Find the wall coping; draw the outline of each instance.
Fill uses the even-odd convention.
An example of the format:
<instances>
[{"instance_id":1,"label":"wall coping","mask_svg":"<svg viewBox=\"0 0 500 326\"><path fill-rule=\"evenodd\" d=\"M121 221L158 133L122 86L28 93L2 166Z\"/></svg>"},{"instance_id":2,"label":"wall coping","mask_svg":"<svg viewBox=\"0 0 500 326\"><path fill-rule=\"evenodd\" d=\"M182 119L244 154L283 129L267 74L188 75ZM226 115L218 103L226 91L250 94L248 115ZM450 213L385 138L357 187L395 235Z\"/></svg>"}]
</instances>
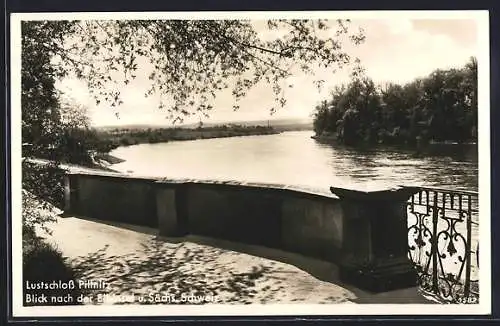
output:
<instances>
[{"instance_id":1,"label":"wall coping","mask_svg":"<svg viewBox=\"0 0 500 326\"><path fill-rule=\"evenodd\" d=\"M322 191L318 189L302 187L297 185L290 185L273 183L269 183L249 181L224 180L210 179L171 178L135 175L130 175L118 172L100 171L93 172L89 171L67 171L66 175L82 175L92 177L105 177L121 179L140 180L149 181L155 184L195 184L211 186L212 185L221 185L231 187L240 187L260 189L265 189L281 191L287 191L326 198L339 199L337 195L326 191L328 190Z\"/></svg>"},{"instance_id":2,"label":"wall coping","mask_svg":"<svg viewBox=\"0 0 500 326\"><path fill-rule=\"evenodd\" d=\"M148 181L158 185L165 184L182 184L217 185L232 187L239 187L259 189L265 189L279 191L287 191L326 198L338 199L345 194L356 194L355 197L373 196L379 194L385 197L384 194L391 193L405 192L415 187L409 187L395 186L393 187L383 186L374 183L358 184L347 187L331 187L327 190L323 191L316 189L303 186L261 182L211 179L181 178L156 177L152 176L127 174L119 172L105 171L82 171L74 171L66 171L66 175L83 175L91 177L104 177L111 178Z\"/></svg>"},{"instance_id":3,"label":"wall coping","mask_svg":"<svg viewBox=\"0 0 500 326\"><path fill-rule=\"evenodd\" d=\"M162 178L150 176L134 175L132 175L118 172L104 171L84 171L82 170L78 171L72 170L74 171L66 171L67 176L68 175L82 175L98 177L107 177L123 179L141 180L152 181L156 181L161 179Z\"/></svg>"},{"instance_id":4,"label":"wall coping","mask_svg":"<svg viewBox=\"0 0 500 326\"><path fill-rule=\"evenodd\" d=\"M205 185L209 186L212 185L216 185L251 188L257 189L261 189L281 191L288 191L300 193L310 195L322 197L335 199L339 199L339 197L332 193L324 192L319 190L293 185L280 184L270 183L252 182L248 181L223 180L201 179L162 179L155 182L157 184L194 184Z\"/></svg>"},{"instance_id":5,"label":"wall coping","mask_svg":"<svg viewBox=\"0 0 500 326\"><path fill-rule=\"evenodd\" d=\"M389 200L393 201L398 200L402 200L407 201L410 196L419 191L417 187L402 187L398 186L392 187L381 187L374 184L371 185L366 185L355 187L346 188L336 187L330 187L331 192L342 198L360 200Z\"/></svg>"}]
</instances>

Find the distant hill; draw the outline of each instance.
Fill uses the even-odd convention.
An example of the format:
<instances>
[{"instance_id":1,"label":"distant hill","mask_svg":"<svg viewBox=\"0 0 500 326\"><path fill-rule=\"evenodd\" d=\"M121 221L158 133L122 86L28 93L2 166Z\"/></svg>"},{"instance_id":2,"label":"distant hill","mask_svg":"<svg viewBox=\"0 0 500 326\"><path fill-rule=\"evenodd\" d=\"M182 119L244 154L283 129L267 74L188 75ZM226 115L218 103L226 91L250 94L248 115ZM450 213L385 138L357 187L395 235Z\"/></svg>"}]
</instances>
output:
<instances>
[{"instance_id":1,"label":"distant hill","mask_svg":"<svg viewBox=\"0 0 500 326\"><path fill-rule=\"evenodd\" d=\"M313 130L313 124L312 120L308 119L283 119L281 120L271 121L271 126L277 130L285 131L306 130Z\"/></svg>"},{"instance_id":2,"label":"distant hill","mask_svg":"<svg viewBox=\"0 0 500 326\"><path fill-rule=\"evenodd\" d=\"M249 121L209 122L203 123L203 127L210 127L226 125L257 126L270 126L279 131L311 130L313 129L313 125L311 119L275 119L273 120L261 120ZM135 124L116 126L101 126L95 128L98 130L107 131L121 129L139 130L169 128L195 128L199 127L199 123L191 123L189 124L184 124L175 126L169 125L161 126L163 125Z\"/></svg>"},{"instance_id":3,"label":"distant hill","mask_svg":"<svg viewBox=\"0 0 500 326\"><path fill-rule=\"evenodd\" d=\"M283 131L290 130L312 130L313 126L312 121L308 119L275 119L273 120L264 120L242 121L218 122L213 122L203 123L203 127L211 127L223 125L231 125L254 126L269 126L275 129ZM182 125L183 128L196 128L200 125L197 123Z\"/></svg>"}]
</instances>

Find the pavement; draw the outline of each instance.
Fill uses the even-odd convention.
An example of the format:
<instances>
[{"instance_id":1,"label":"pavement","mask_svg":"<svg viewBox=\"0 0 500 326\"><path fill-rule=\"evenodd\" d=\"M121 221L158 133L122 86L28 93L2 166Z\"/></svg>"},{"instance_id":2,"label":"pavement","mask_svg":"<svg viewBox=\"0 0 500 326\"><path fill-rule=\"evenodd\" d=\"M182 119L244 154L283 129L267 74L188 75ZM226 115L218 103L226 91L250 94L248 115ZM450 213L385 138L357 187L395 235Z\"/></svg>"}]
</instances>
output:
<instances>
[{"instance_id":1,"label":"pavement","mask_svg":"<svg viewBox=\"0 0 500 326\"><path fill-rule=\"evenodd\" d=\"M76 270L80 280L106 285L88 290L89 300L86 304L169 303L266 304L283 303L332 304L373 303L432 303L413 288L377 294L369 293L340 282L338 278L338 267L332 263L280 250L191 235L181 238L170 238L160 237L156 229L111 222L107 222L72 216L60 217L50 227L52 235L45 235L46 239L57 247ZM97 296L110 299L96 301Z\"/></svg>"}]
</instances>

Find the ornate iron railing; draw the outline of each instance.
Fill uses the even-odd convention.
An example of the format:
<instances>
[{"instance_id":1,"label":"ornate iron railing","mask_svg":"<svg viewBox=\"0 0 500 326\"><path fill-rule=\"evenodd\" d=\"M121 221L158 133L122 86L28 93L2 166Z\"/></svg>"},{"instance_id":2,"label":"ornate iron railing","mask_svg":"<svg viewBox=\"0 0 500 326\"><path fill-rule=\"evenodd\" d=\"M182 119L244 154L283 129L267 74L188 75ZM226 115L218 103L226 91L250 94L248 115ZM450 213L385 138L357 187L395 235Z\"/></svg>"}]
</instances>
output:
<instances>
[{"instance_id":1,"label":"ornate iron railing","mask_svg":"<svg viewBox=\"0 0 500 326\"><path fill-rule=\"evenodd\" d=\"M434 296L443 302L458 303L479 303L479 280L478 276L479 268L478 211L478 192L454 191L435 188L421 188L408 200L408 233L409 241L408 254L418 273L418 282L421 289L425 292Z\"/></svg>"}]
</instances>

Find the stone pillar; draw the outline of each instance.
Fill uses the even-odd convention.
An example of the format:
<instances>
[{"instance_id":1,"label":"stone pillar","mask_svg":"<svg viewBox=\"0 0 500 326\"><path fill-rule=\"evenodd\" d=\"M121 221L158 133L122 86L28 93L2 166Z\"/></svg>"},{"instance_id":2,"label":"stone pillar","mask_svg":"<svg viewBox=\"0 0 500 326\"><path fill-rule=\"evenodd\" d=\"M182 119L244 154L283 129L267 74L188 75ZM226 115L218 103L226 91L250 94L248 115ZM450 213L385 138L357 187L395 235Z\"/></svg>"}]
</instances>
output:
<instances>
[{"instance_id":1,"label":"stone pillar","mask_svg":"<svg viewBox=\"0 0 500 326\"><path fill-rule=\"evenodd\" d=\"M71 210L71 189L70 178L67 172L64 176L64 212L67 213Z\"/></svg>"},{"instance_id":2,"label":"stone pillar","mask_svg":"<svg viewBox=\"0 0 500 326\"><path fill-rule=\"evenodd\" d=\"M342 256L340 264L340 277L342 281L372 292L381 292L416 286L416 271L408 258L407 199L418 190L411 188L399 188L370 191L330 187L331 191L340 198L343 215L343 231Z\"/></svg>"},{"instance_id":3,"label":"stone pillar","mask_svg":"<svg viewBox=\"0 0 500 326\"><path fill-rule=\"evenodd\" d=\"M188 226L186 196L187 185L183 182L177 181L157 181L155 184L156 201L158 222L159 235L170 237L185 236L188 232Z\"/></svg>"},{"instance_id":4,"label":"stone pillar","mask_svg":"<svg viewBox=\"0 0 500 326\"><path fill-rule=\"evenodd\" d=\"M62 216L67 216L71 213L76 213L77 209L76 205L77 201L77 195L78 187L77 183L78 179L77 180L77 175L70 172L66 172L64 176L64 212Z\"/></svg>"}]
</instances>

